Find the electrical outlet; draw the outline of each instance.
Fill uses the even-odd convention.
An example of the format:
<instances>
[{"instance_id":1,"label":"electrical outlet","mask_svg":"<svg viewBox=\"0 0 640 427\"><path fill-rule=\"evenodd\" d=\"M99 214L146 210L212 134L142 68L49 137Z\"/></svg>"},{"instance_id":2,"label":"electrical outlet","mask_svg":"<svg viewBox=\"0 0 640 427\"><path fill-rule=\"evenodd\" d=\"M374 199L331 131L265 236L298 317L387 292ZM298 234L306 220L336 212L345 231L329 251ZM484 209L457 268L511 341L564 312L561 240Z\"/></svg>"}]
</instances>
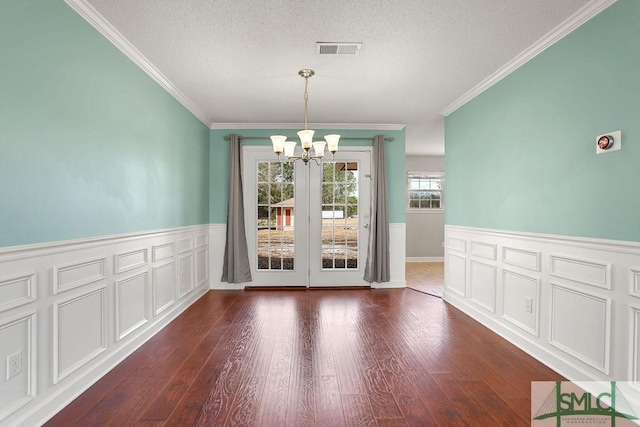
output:
<instances>
[{"instance_id":1,"label":"electrical outlet","mask_svg":"<svg viewBox=\"0 0 640 427\"><path fill-rule=\"evenodd\" d=\"M8 380L18 375L22 372L22 351L17 352L12 354L7 357L7 373L6 378Z\"/></svg>"},{"instance_id":2,"label":"electrical outlet","mask_svg":"<svg viewBox=\"0 0 640 427\"><path fill-rule=\"evenodd\" d=\"M529 297L525 297L525 301L524 308L526 312L532 313L533 311L533 299Z\"/></svg>"}]
</instances>

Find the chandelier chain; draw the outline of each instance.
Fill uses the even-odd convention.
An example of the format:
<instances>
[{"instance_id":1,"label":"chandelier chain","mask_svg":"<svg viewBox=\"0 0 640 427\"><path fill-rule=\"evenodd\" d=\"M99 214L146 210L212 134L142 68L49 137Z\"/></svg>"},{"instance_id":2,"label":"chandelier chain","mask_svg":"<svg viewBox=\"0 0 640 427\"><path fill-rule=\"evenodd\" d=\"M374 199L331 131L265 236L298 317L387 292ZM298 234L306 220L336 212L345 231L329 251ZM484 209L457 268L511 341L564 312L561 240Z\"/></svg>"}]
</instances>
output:
<instances>
[{"instance_id":1,"label":"chandelier chain","mask_svg":"<svg viewBox=\"0 0 640 427\"><path fill-rule=\"evenodd\" d=\"M308 80L309 78L306 74L304 77L305 81L304 102L304 130L308 130Z\"/></svg>"}]
</instances>

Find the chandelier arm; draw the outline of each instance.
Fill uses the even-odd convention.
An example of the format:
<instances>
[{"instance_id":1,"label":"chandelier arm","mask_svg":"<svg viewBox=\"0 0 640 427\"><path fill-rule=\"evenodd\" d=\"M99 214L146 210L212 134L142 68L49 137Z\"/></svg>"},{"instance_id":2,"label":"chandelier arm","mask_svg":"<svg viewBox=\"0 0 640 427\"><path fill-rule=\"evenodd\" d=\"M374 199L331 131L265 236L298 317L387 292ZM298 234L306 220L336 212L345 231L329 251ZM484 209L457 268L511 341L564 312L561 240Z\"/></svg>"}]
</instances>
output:
<instances>
[{"instance_id":1,"label":"chandelier arm","mask_svg":"<svg viewBox=\"0 0 640 427\"><path fill-rule=\"evenodd\" d=\"M297 132L303 149L301 155L295 157L294 152L296 142L288 141L286 136L278 135L271 136L274 151L277 155L280 162L286 162L293 163L300 158L306 166L312 158L319 167L326 158L324 154L325 146L325 141L319 141L313 142L314 131L308 129L308 102L309 96L308 91L309 79L316 73L311 69L300 69L297 74L305 79L304 96L304 130ZM337 151L338 141L341 135L325 135L326 144L329 145L332 156L331 161L335 162L335 152ZM280 154L284 151L284 161ZM310 150L313 145L314 151L314 155ZM291 156L286 154L291 153ZM319 155L315 154L322 153Z\"/></svg>"}]
</instances>

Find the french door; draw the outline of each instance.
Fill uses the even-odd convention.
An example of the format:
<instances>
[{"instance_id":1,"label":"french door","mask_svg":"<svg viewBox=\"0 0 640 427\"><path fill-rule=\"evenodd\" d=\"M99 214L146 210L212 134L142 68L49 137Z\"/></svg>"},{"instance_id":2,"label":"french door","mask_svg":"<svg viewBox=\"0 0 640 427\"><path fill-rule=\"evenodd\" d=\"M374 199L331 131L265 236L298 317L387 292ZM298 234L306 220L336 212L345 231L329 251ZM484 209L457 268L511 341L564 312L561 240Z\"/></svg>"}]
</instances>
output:
<instances>
[{"instance_id":1,"label":"french door","mask_svg":"<svg viewBox=\"0 0 640 427\"><path fill-rule=\"evenodd\" d=\"M334 161L326 161L318 165L312 160L307 166L298 160L294 163L278 162L270 148L247 146L243 148L243 172L245 219L248 247L253 279L252 286L368 286L363 279L369 233L370 205L370 174L371 152L369 148L339 151Z\"/></svg>"}]
</instances>

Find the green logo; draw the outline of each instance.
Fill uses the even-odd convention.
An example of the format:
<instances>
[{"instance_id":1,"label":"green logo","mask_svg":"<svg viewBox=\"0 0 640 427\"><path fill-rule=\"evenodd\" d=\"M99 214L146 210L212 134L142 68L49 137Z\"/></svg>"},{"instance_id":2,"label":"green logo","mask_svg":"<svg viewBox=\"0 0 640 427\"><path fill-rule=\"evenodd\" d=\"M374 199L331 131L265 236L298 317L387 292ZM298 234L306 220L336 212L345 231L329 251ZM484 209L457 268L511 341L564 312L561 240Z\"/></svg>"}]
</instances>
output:
<instances>
[{"instance_id":1,"label":"green logo","mask_svg":"<svg viewBox=\"0 0 640 427\"><path fill-rule=\"evenodd\" d=\"M561 386L563 382L556 382L554 387L545 400L532 420L542 420L552 418L556 418L557 427L561 427L561 421L563 417L587 417L591 416L606 417L610 418L610 426L615 427L616 418L623 418L629 420L639 420L631 405L622 394L617 386L615 381L610 382L610 390L597 394L580 391L571 391L563 392Z\"/></svg>"}]
</instances>

